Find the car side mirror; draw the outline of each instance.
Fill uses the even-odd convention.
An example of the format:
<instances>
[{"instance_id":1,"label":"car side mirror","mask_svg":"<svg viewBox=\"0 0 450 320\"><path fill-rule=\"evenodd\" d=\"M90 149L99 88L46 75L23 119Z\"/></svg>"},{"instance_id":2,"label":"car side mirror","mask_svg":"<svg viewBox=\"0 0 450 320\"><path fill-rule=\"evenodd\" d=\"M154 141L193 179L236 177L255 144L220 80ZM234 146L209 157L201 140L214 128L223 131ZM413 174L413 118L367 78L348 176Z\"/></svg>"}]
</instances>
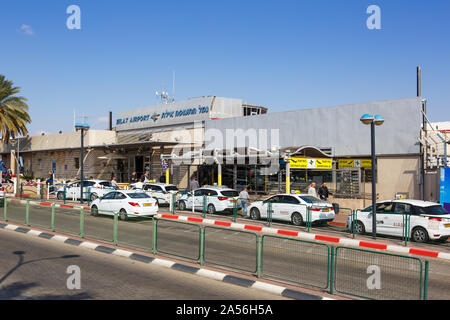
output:
<instances>
[{"instance_id":1,"label":"car side mirror","mask_svg":"<svg viewBox=\"0 0 450 320\"><path fill-rule=\"evenodd\" d=\"M100 202L102 199L103 201L103 197L101 196L98 198Z\"/></svg>"}]
</instances>

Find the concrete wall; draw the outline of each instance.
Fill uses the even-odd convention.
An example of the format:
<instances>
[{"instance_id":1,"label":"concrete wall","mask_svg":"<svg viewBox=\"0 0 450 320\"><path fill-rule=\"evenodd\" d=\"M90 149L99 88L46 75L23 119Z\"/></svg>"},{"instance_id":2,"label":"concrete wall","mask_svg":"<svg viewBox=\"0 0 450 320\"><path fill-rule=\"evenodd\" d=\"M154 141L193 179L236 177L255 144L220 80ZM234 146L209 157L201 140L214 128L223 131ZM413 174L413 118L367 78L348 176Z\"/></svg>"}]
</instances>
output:
<instances>
[{"instance_id":1,"label":"concrete wall","mask_svg":"<svg viewBox=\"0 0 450 320\"><path fill-rule=\"evenodd\" d=\"M406 193L410 199L420 199L419 178L419 157L415 156L407 157L409 156L399 156L397 157L378 157L378 175L377 192L379 195L379 200L387 200L395 198L396 193ZM366 193L370 193L372 189L366 187Z\"/></svg>"}]
</instances>

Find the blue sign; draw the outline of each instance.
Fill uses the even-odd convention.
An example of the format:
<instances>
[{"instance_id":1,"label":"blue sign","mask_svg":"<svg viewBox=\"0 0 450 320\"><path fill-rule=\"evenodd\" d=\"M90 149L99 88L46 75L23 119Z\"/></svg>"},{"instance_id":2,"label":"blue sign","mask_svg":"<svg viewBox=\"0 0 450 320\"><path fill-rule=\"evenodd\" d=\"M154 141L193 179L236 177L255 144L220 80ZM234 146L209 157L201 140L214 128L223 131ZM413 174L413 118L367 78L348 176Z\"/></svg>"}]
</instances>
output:
<instances>
[{"instance_id":1,"label":"blue sign","mask_svg":"<svg viewBox=\"0 0 450 320\"><path fill-rule=\"evenodd\" d=\"M56 170L56 160L52 160L52 170L54 174Z\"/></svg>"},{"instance_id":2,"label":"blue sign","mask_svg":"<svg viewBox=\"0 0 450 320\"><path fill-rule=\"evenodd\" d=\"M450 212L450 168L441 168L440 171L440 202L445 209L449 212Z\"/></svg>"}]
</instances>

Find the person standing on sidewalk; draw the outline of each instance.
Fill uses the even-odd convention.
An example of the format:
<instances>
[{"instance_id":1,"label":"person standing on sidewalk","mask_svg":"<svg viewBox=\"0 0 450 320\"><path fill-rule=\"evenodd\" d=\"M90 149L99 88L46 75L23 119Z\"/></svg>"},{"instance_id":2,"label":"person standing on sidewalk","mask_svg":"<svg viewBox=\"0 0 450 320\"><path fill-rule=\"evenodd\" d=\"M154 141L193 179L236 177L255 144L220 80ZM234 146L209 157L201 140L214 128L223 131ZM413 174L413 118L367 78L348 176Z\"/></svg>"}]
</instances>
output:
<instances>
[{"instance_id":1,"label":"person standing on sidewalk","mask_svg":"<svg viewBox=\"0 0 450 320\"><path fill-rule=\"evenodd\" d=\"M192 179L190 185L190 192L192 192L200 188L200 186L195 177L192 177Z\"/></svg>"},{"instance_id":2,"label":"person standing on sidewalk","mask_svg":"<svg viewBox=\"0 0 450 320\"><path fill-rule=\"evenodd\" d=\"M245 188L240 192L239 197L240 203L241 201L242 211L242 216L245 217L246 217L246 210L247 204L249 200L249 195L247 189L247 187L243 187Z\"/></svg>"},{"instance_id":3,"label":"person standing on sidewalk","mask_svg":"<svg viewBox=\"0 0 450 320\"><path fill-rule=\"evenodd\" d=\"M329 195L329 191L325 182L324 181L318 191L319 196L321 200L328 202Z\"/></svg>"},{"instance_id":4,"label":"person standing on sidewalk","mask_svg":"<svg viewBox=\"0 0 450 320\"><path fill-rule=\"evenodd\" d=\"M314 182L312 182L308 190L308 195L315 196L313 197L317 197L316 187L316 183Z\"/></svg>"}]
</instances>

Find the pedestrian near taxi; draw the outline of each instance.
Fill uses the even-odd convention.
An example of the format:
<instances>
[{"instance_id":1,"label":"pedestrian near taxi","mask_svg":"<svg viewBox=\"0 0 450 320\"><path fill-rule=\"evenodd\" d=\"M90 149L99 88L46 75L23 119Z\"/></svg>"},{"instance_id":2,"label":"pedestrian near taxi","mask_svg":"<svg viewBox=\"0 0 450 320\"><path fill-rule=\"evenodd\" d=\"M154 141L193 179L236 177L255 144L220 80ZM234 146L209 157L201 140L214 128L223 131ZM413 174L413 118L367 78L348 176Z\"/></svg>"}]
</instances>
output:
<instances>
[{"instance_id":1,"label":"pedestrian near taxi","mask_svg":"<svg viewBox=\"0 0 450 320\"><path fill-rule=\"evenodd\" d=\"M240 203L241 201L242 211L242 216L245 217L246 217L246 210L249 199L249 195L247 189L247 187L243 187L245 188L240 192L239 197Z\"/></svg>"},{"instance_id":2,"label":"pedestrian near taxi","mask_svg":"<svg viewBox=\"0 0 450 320\"><path fill-rule=\"evenodd\" d=\"M315 182L312 182L308 190L308 195L310 195L316 197L317 197L316 184Z\"/></svg>"},{"instance_id":3,"label":"pedestrian near taxi","mask_svg":"<svg viewBox=\"0 0 450 320\"><path fill-rule=\"evenodd\" d=\"M324 181L318 191L319 196L321 200L328 202L329 194L330 194L326 184Z\"/></svg>"}]
</instances>

